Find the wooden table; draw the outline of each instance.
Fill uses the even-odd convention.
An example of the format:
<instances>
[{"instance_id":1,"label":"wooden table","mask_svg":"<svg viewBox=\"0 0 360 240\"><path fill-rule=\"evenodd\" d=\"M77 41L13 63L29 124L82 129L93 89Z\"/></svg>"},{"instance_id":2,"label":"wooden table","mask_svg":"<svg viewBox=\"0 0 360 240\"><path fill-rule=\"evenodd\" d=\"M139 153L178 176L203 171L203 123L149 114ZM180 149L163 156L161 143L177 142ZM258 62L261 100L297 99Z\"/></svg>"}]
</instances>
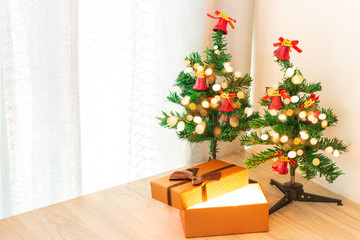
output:
<instances>
[{"instance_id":1,"label":"wooden table","mask_svg":"<svg viewBox=\"0 0 360 240\"><path fill-rule=\"evenodd\" d=\"M161 174L125 184L81 197L39 209L15 216L0 220L0 240L55 240L59 239L74 240L85 240L102 239L107 240L118 239L125 240L129 239L144 240L154 239L167 240L185 239L180 221L178 209L170 207L151 198L149 181L170 173L170 172ZM344 206L338 206L333 203L314 203L294 202L270 216L270 231L266 233L258 233L221 236L193 239L252 239L256 240L263 239L296 239L307 240L324 239L329 240L352 239L360 239L360 205L331 192L313 182L304 180L297 176L297 180L304 184L304 189L309 192L343 199ZM275 203L282 195L279 190L269 184L270 178L283 182L288 180L288 176L281 176L271 172L271 162L267 162L256 169L249 170L249 176L260 183L271 205ZM224 161L243 165L244 161L253 151L257 151L262 148L256 147L219 158Z\"/></svg>"}]
</instances>

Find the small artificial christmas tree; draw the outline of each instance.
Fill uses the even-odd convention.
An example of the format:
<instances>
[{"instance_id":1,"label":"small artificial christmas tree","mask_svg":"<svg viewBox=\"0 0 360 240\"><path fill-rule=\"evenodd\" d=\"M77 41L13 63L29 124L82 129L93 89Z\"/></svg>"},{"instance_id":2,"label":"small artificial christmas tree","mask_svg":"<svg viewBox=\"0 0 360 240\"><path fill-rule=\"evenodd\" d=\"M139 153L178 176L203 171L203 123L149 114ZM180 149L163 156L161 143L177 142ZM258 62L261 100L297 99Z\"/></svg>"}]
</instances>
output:
<instances>
[{"instance_id":1,"label":"small artificial christmas tree","mask_svg":"<svg viewBox=\"0 0 360 240\"><path fill-rule=\"evenodd\" d=\"M194 143L209 141L209 150L212 159L216 159L216 154L218 150L218 141L232 142L243 131L249 130L249 121L257 118L259 113L253 113L249 101L249 89L252 79L248 73L242 76L240 72L233 73L233 69L230 64L231 56L226 50L227 43L225 42L224 37L227 33L227 23L234 29L232 22L236 21L223 13L216 11L215 13L218 17L209 16L219 20L217 25L213 29L214 32L212 36L213 42L212 48L208 48L203 52L207 55L204 61L199 53L192 53L185 60L186 71L181 71L176 80L174 85L181 90L178 92L171 92L166 99L185 108L185 112L181 113L173 112L169 114L163 112L163 116L158 118L161 126L176 130L179 138Z\"/></svg>"},{"instance_id":2,"label":"small artificial christmas tree","mask_svg":"<svg viewBox=\"0 0 360 240\"><path fill-rule=\"evenodd\" d=\"M322 90L321 83L309 83L298 68L294 68L292 63L290 63L290 48L293 48L300 53L302 51L297 47L298 41L292 41L287 39L279 38L280 42L273 45L279 47L274 53L278 63L284 73L283 80L280 84L275 84L270 88L266 88L266 93L259 103L264 106L268 106L268 110L265 110L264 117L251 120L250 126L255 129L263 128L267 128L265 131L258 133L254 131L241 139L242 144L255 145L253 144L270 145L274 145L274 147L253 155L247 159L246 164L248 168L254 168L270 159L277 159L272 166L274 171L280 174L288 174L288 162L290 166L291 181L287 183L282 184L272 179L270 183L276 185L285 195L281 200L270 209L270 214L294 200L301 201L335 202L341 205L341 200L333 199L304 192L300 183L295 183L295 171L298 167L305 179L312 179L318 175L323 176L330 184L343 173L328 156L318 151L324 150L327 154L331 154L337 158L340 154L347 150L347 146L340 140L336 138L331 139L323 136L323 132L327 127L334 126L338 120L332 109L319 108L319 96L314 93Z\"/></svg>"}]
</instances>

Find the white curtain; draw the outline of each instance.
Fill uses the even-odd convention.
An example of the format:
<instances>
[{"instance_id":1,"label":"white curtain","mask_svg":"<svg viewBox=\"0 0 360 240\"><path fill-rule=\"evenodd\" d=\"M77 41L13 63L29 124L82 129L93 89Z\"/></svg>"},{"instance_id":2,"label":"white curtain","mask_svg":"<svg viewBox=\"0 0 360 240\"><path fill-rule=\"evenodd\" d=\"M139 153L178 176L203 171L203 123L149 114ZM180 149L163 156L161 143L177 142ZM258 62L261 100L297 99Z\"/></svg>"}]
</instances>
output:
<instances>
[{"instance_id":1,"label":"white curtain","mask_svg":"<svg viewBox=\"0 0 360 240\"><path fill-rule=\"evenodd\" d=\"M4 217L33 209L72 197L81 193L79 125L78 96L77 49L77 1L19 0L1 0L1 7L1 112L1 142L0 147L1 161L0 165L1 183L1 216Z\"/></svg>"},{"instance_id":2,"label":"white curtain","mask_svg":"<svg viewBox=\"0 0 360 240\"><path fill-rule=\"evenodd\" d=\"M239 1L143 0L126 1L110 0L105 1L45 0L1 0L1 6L1 140L0 144L1 164L1 217L8 216L136 179L183 166L191 162L207 160L208 155L207 144L191 144L177 139L175 132L160 127L155 117L161 115L161 111L183 110L165 101L177 75L184 67L184 58L194 51L202 52L210 43L211 27L217 23L205 15L218 9L228 13L239 22L235 30L230 29L228 37L230 50L235 57L234 66L242 72L250 72L252 24L252 0ZM228 148L223 144L220 155L240 148L239 142L235 142Z\"/></svg>"}]
</instances>

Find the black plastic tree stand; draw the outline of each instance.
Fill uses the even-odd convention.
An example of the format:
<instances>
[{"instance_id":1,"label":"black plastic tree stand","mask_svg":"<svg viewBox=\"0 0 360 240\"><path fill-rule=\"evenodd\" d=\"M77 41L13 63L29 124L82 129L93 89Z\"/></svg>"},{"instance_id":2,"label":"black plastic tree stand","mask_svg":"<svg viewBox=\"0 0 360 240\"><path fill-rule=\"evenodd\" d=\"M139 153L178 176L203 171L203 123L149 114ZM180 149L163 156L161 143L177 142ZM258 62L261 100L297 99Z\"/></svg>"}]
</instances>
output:
<instances>
[{"instance_id":1,"label":"black plastic tree stand","mask_svg":"<svg viewBox=\"0 0 360 240\"><path fill-rule=\"evenodd\" d=\"M323 196L304 192L302 184L295 182L295 168L292 166L290 166L290 173L291 181L283 184L275 180L271 179L270 182L271 185L275 185L284 195L278 202L269 209L269 214L271 214L285 206L293 201L316 202L330 202L337 203L337 205L343 205L342 200Z\"/></svg>"}]
</instances>

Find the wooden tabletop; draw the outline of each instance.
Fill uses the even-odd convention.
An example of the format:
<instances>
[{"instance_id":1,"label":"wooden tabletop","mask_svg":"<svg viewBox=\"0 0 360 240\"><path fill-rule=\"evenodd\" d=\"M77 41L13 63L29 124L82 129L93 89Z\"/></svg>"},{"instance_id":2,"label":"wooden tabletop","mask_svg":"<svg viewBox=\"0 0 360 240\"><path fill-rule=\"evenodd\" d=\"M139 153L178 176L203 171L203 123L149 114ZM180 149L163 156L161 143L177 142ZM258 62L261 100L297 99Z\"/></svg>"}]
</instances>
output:
<instances>
[{"instance_id":1,"label":"wooden tabletop","mask_svg":"<svg viewBox=\"0 0 360 240\"><path fill-rule=\"evenodd\" d=\"M185 239L179 217L179 210L168 206L151 198L149 181L170 173L165 173L132 182L91 194L8 218L0 220L0 240L56 240L60 239L69 240L91 240L95 239L114 240L125 240L129 239L142 240L156 239L163 240L170 240ZM338 206L333 203L294 202L270 216L270 231L265 233L258 233L197 238L192 239L210 239L214 240L223 239L251 239L255 240L264 239L294 239L309 240L324 239L328 240L351 239L360 239L360 205L331 192L313 182L304 180L298 175L296 180L304 184L305 192L314 193L343 199L344 206ZM282 182L287 181L289 176L281 176L271 171L271 162L267 162L256 169L249 170L249 176L260 183L269 202L270 206L283 196L280 191L268 183L271 178ZM242 165L251 152L259 150L259 146L219 158L221 160Z\"/></svg>"}]
</instances>

